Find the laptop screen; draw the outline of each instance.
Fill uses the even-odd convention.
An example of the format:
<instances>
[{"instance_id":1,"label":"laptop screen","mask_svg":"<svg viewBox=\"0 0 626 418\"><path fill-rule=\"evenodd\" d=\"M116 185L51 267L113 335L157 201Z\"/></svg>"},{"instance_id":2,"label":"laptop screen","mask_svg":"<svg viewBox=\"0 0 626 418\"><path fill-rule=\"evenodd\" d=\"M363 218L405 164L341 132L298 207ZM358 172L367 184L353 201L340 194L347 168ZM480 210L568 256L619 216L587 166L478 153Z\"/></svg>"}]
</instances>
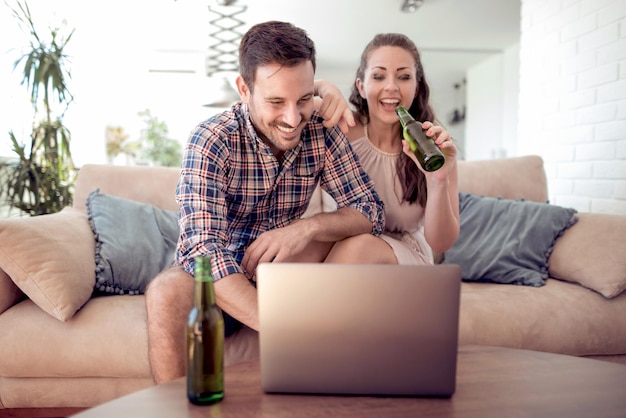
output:
<instances>
[{"instance_id":1,"label":"laptop screen","mask_svg":"<svg viewBox=\"0 0 626 418\"><path fill-rule=\"evenodd\" d=\"M259 302L261 374L263 390L267 392L407 396L451 396L455 387L461 271L457 265L416 266L285 263L264 263L257 268L257 285Z\"/></svg>"}]
</instances>

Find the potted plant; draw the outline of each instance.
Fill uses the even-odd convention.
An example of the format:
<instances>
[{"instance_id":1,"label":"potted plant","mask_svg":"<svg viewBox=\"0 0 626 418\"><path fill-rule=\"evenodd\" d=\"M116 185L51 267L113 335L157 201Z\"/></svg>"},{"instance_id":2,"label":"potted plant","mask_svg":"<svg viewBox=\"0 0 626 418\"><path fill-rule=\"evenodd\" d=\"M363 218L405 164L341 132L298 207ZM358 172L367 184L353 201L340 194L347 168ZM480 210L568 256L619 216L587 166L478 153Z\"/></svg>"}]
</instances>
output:
<instances>
[{"instance_id":1,"label":"potted plant","mask_svg":"<svg viewBox=\"0 0 626 418\"><path fill-rule=\"evenodd\" d=\"M76 170L73 163L70 150L70 133L63 123L63 116L73 98L66 84L71 75L66 67L67 57L64 50L74 31L64 36L62 27L50 28L50 39L47 43L39 35L34 25L28 3L17 1L17 8L11 8L13 15L21 27L30 34L31 39L29 47L14 64L14 69L21 68L22 84L29 90L31 103L34 109L33 124L29 142L25 144L18 140L12 130L9 134L13 150L17 156L17 161L2 162L2 174L4 178L0 179L0 195L6 197L8 205L12 208L16 208L31 216L57 212L71 204Z\"/></svg>"},{"instance_id":2,"label":"potted plant","mask_svg":"<svg viewBox=\"0 0 626 418\"><path fill-rule=\"evenodd\" d=\"M112 126L108 125L106 129L105 139L107 159L109 164L113 164L117 163L120 157L125 157L125 160L122 160L122 164L129 164L136 159L141 147L141 143L129 140L129 135L125 133L124 128L120 126Z\"/></svg>"},{"instance_id":3,"label":"potted plant","mask_svg":"<svg viewBox=\"0 0 626 418\"><path fill-rule=\"evenodd\" d=\"M165 122L152 115L150 110L146 108L143 112L139 112L139 116L143 118L146 127L141 132L141 151L140 156L143 161L153 165L175 167L180 166L182 159L182 148L180 143L176 140L169 137L169 130Z\"/></svg>"}]
</instances>

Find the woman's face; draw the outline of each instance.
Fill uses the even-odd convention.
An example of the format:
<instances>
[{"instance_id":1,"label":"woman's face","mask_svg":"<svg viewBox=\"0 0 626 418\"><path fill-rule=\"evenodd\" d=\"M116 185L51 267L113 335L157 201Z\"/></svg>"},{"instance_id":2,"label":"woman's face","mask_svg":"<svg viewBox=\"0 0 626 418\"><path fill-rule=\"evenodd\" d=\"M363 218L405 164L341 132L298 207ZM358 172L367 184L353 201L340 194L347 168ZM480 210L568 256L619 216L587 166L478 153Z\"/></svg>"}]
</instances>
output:
<instances>
[{"instance_id":1,"label":"woman's face","mask_svg":"<svg viewBox=\"0 0 626 418\"><path fill-rule=\"evenodd\" d=\"M368 64L365 70L363 80L357 79L356 84L360 94L368 103L370 119L379 119L384 122L395 123L398 119L395 110L398 105L403 105L408 109L417 93L418 84L416 77L416 68L414 59L411 53L400 47L384 46L372 51L369 56Z\"/></svg>"}]
</instances>

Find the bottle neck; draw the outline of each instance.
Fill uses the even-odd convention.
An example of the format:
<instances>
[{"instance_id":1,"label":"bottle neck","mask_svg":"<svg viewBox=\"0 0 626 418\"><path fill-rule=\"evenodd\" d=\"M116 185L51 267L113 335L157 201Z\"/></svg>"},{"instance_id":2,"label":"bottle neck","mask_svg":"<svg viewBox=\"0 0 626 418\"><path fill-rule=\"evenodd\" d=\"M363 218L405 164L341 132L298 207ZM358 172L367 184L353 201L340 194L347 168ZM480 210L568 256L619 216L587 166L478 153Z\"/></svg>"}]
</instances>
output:
<instances>
[{"instance_id":1,"label":"bottle neck","mask_svg":"<svg viewBox=\"0 0 626 418\"><path fill-rule=\"evenodd\" d=\"M216 303L215 294L212 280L200 280L196 279L195 283L194 298L194 303L195 307L200 308L204 306L215 305Z\"/></svg>"},{"instance_id":2,"label":"bottle neck","mask_svg":"<svg viewBox=\"0 0 626 418\"><path fill-rule=\"evenodd\" d=\"M195 283L194 302L197 308L198 307L215 304L215 295L213 285L213 280L211 272L211 259L207 256L198 256L194 258L195 264L194 275Z\"/></svg>"},{"instance_id":3,"label":"bottle neck","mask_svg":"<svg viewBox=\"0 0 626 418\"><path fill-rule=\"evenodd\" d=\"M396 108L396 112L399 117L401 123L403 127L404 128L412 122L415 122L415 120L404 106L399 106Z\"/></svg>"}]
</instances>

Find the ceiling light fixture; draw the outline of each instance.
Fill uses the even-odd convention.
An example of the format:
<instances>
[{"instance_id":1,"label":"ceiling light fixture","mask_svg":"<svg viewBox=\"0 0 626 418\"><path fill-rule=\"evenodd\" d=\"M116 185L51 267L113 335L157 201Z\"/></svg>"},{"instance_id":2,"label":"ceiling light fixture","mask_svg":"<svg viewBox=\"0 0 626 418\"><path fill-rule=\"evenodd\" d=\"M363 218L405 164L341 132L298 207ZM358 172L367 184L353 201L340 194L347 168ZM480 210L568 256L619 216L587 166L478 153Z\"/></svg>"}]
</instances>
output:
<instances>
[{"instance_id":1,"label":"ceiling light fixture","mask_svg":"<svg viewBox=\"0 0 626 418\"><path fill-rule=\"evenodd\" d=\"M211 89L211 96L209 101L202 106L208 107L227 107L238 101L240 97L233 87L229 78L234 78L233 74L237 73L239 68L238 57L238 50L240 41L243 35L238 29L246 23L237 16L246 11L247 6L234 4L238 0L216 0L217 5L208 5L209 12L216 16L210 22L211 27L216 29L209 34L211 42L208 48L208 52L205 63L206 76L212 79L223 76L218 89Z\"/></svg>"},{"instance_id":2,"label":"ceiling light fixture","mask_svg":"<svg viewBox=\"0 0 626 418\"><path fill-rule=\"evenodd\" d=\"M229 107L236 102L240 100L240 96L233 86L234 81L229 80L232 78L225 75L221 78L209 77L206 78L206 82L201 85L208 91L208 100L201 106L205 107L224 108Z\"/></svg>"},{"instance_id":3,"label":"ceiling light fixture","mask_svg":"<svg viewBox=\"0 0 626 418\"><path fill-rule=\"evenodd\" d=\"M237 16L246 11L247 6L243 5L235 5L236 0L218 0L216 5L208 5L209 12L215 17L209 23L214 30L209 34L211 42L208 48L208 53L206 61L206 74L210 76L217 72L224 71L238 71L238 47L243 34L238 30L246 23Z\"/></svg>"},{"instance_id":4,"label":"ceiling light fixture","mask_svg":"<svg viewBox=\"0 0 626 418\"><path fill-rule=\"evenodd\" d=\"M402 5L401 7L401 11L405 13L412 13L416 11L423 5L424 1L425 0L404 0Z\"/></svg>"}]
</instances>

